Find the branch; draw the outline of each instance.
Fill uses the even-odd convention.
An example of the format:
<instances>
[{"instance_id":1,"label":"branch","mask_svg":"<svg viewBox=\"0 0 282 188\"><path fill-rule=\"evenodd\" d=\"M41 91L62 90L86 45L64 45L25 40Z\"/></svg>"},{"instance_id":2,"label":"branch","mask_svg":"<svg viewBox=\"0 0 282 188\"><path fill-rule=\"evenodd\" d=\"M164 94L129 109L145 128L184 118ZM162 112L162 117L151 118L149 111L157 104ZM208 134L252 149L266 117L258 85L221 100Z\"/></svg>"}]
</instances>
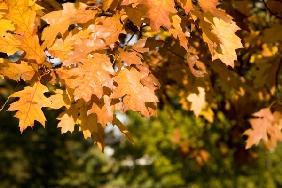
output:
<instances>
[{"instance_id":1,"label":"branch","mask_svg":"<svg viewBox=\"0 0 282 188\"><path fill-rule=\"evenodd\" d=\"M272 11L268 6L265 0L262 0L264 4L265 7L269 13L279 19L282 19L282 16L279 15Z\"/></svg>"},{"instance_id":2,"label":"branch","mask_svg":"<svg viewBox=\"0 0 282 188\"><path fill-rule=\"evenodd\" d=\"M278 84L279 86L279 74L282 64L282 58L281 56L280 61L277 68L275 75L275 85L278 91L279 87Z\"/></svg>"}]
</instances>

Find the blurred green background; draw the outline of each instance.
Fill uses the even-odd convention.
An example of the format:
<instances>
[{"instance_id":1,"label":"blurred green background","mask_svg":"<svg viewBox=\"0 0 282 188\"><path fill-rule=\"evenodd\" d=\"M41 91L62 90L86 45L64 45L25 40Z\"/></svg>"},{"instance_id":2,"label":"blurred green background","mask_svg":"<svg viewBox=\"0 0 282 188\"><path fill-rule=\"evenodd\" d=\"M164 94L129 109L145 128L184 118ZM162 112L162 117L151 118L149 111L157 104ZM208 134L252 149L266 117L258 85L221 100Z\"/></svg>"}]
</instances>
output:
<instances>
[{"instance_id":1,"label":"blurred green background","mask_svg":"<svg viewBox=\"0 0 282 188\"><path fill-rule=\"evenodd\" d=\"M268 151L261 145L245 151L245 140L243 133L249 125L247 117L229 119L240 110L232 109L226 113L224 100L230 93L229 87L225 90L220 89L220 82L216 81L218 92L216 98L221 105L214 112L214 120L212 124L201 118L197 118L191 113L183 110L178 101L174 104L176 98L171 98L170 105L166 103L161 105L157 116L150 119L142 118L135 113L120 116L132 134L134 143L130 142L117 131L116 127L110 126L105 130L106 146L104 154L98 150L91 140L85 140L81 133L77 130L72 133L61 134L57 124L56 118L59 112L53 111L46 113L47 121L45 128L37 124L34 128L29 128L21 134L18 127L18 123L13 113L6 112L7 107L0 112L0 188L18 188L65 187L70 188L74 187L123 188L152 188L173 187L208 188L282 188L282 143L273 151ZM253 41L257 40L252 34L275 26L276 20L266 14L266 9L262 9L264 2L253 0L248 2L255 7L248 12L243 9L247 1L238 1L236 5L240 7L234 12L236 20L242 22L240 26L244 28L247 23L254 32L244 35L252 45L240 52L238 57L241 66L236 68L251 81L258 73L250 68L249 58L258 61L258 68L261 62L270 61L268 56L257 60L263 49L261 46L265 43L272 47L272 39L259 45ZM24 87L24 83L0 80L0 108L11 93ZM280 57L281 48L273 57ZM241 17L245 12L251 18ZM263 81L259 86L265 88ZM228 5L232 1L223 1ZM281 91L276 95L281 98ZM178 95L180 90L173 91ZM242 106L248 109L251 105ZM265 106L259 103L254 105ZM231 94L228 100L232 100ZM259 82L262 77L258 76ZM231 83L222 82L227 85ZM282 44L277 42L277 46ZM61 3L66 1L57 1Z\"/></svg>"},{"instance_id":2,"label":"blurred green background","mask_svg":"<svg viewBox=\"0 0 282 188\"><path fill-rule=\"evenodd\" d=\"M1 111L0 119L0 188L29 187L33 188L48 187L100 187L104 188L133 187L187 187L196 188L205 187L264 188L282 187L282 148L280 144L275 151L267 151L261 146L248 150L244 150L244 139L239 131L234 129L233 122L226 119L220 111L216 116L214 123L210 124L200 118L196 118L190 113L166 105L159 111L158 116L149 120L141 117L134 113L120 116L131 132L135 143L128 142L112 125L106 129L106 146L104 154L98 150L91 140L84 140L82 134L77 130L73 133L68 133L61 135L55 119L55 112L46 113L48 122L45 128L37 124L33 129L29 128L21 135L18 128L16 119L11 116L14 114Z\"/></svg>"}]
</instances>

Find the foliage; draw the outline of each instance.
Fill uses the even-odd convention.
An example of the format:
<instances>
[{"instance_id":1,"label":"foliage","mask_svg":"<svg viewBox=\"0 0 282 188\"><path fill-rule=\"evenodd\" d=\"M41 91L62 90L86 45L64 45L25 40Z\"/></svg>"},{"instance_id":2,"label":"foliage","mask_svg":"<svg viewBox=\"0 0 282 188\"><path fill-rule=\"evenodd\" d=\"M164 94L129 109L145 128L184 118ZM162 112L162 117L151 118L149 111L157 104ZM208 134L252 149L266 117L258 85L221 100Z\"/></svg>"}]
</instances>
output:
<instances>
[{"instance_id":1,"label":"foliage","mask_svg":"<svg viewBox=\"0 0 282 188\"><path fill-rule=\"evenodd\" d=\"M159 116L148 121L140 118L132 113L129 119L129 128L133 135L136 141L135 145L129 144L121 144L122 151L117 150L114 158L120 160L130 160L134 161L134 165L128 168L136 172L135 173L122 171L126 175L122 175L121 179L125 179L125 185L133 185L137 187L141 184L148 187L243 187L281 187L281 147L277 148L277 153L268 153L261 147L254 150L244 150L243 140L237 139L234 135L234 125L220 112L215 115L214 123L206 125L205 121L197 119L190 114L170 107L165 107L159 114ZM145 164L140 163L141 159L145 159L152 163Z\"/></svg>"},{"instance_id":2,"label":"foliage","mask_svg":"<svg viewBox=\"0 0 282 188\"><path fill-rule=\"evenodd\" d=\"M76 127L73 133L61 134L54 121L55 113L46 113L47 122L45 130L37 122L33 129L28 128L23 135L17 130L17 121L11 122L11 117L2 112L0 115L2 122L0 126L0 159L0 187L104 187L108 188L129 187L143 187L147 188L154 187L218 187L251 188L258 187L277 188L282 186L281 177L281 165L282 149L280 144L274 152L266 152L263 147L257 147L251 150L245 150L243 142L234 133L234 124L220 112L216 115L213 125L194 117L189 113L167 106L162 110L158 112L158 116L150 120L142 118L135 113L130 113L125 123L132 134L134 144L130 143L116 131L108 132L105 139L106 145L104 154L95 147L94 148L91 140L82 140L83 136ZM114 153L108 152L112 150Z\"/></svg>"},{"instance_id":3,"label":"foliage","mask_svg":"<svg viewBox=\"0 0 282 188\"><path fill-rule=\"evenodd\" d=\"M157 103L161 106L176 103L186 110L192 110L197 117L201 116L209 122L213 122L218 111L222 111L227 118L236 121L239 128L244 127L244 134L248 136L246 149L262 141L268 149L274 149L282 137L281 92L281 44L282 40L281 29L281 10L282 4L275 0L261 1L242 0L213 1L171 0L109 0L97 1L85 0L72 3L59 3L53 0L46 1L24 0L1 0L0 5L0 50L3 56L0 60L0 77L17 81L25 88L10 95L8 99L17 98L10 104L9 111L16 111L15 116L18 120L21 132L38 120L44 127L46 119L41 108L60 110L61 114L57 117L60 121L58 125L63 133L73 130L77 123L85 138L93 137L99 148L104 149L104 127L115 124L127 137L131 137L117 117L117 112L135 111L146 117L155 115Z\"/></svg>"}]
</instances>

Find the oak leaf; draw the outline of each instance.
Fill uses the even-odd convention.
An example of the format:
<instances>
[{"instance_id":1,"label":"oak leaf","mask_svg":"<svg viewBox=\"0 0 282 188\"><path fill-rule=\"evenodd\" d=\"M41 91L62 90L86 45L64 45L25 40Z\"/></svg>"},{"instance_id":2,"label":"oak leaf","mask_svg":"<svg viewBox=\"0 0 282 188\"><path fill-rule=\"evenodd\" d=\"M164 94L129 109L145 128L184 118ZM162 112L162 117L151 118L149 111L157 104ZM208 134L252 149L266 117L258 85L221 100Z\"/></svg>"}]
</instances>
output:
<instances>
[{"instance_id":1,"label":"oak leaf","mask_svg":"<svg viewBox=\"0 0 282 188\"><path fill-rule=\"evenodd\" d=\"M213 26L212 32L219 38L220 42L220 51L216 50L212 52L213 60L218 59L219 59L224 63L229 66L234 67L234 63L237 59L237 55L235 50L243 47L241 40L241 39L234 33L240 29L233 21L229 23L224 21L221 19L214 17L213 20L214 25Z\"/></svg>"},{"instance_id":2,"label":"oak leaf","mask_svg":"<svg viewBox=\"0 0 282 188\"><path fill-rule=\"evenodd\" d=\"M79 116L81 112L80 113L80 109L82 105L83 104L81 100L74 103L73 104L70 100L67 104L69 105L65 107L68 108L63 112L61 113L57 119L59 120L58 127L62 128L61 129L61 133L65 133L69 131L72 132L74 131L75 125L80 123ZM71 96L66 96L69 97ZM68 99L69 101L69 98Z\"/></svg>"},{"instance_id":3,"label":"oak leaf","mask_svg":"<svg viewBox=\"0 0 282 188\"><path fill-rule=\"evenodd\" d=\"M65 133L69 131L72 132L74 131L75 126L76 122L72 115L69 111L65 111L61 113L57 119L59 120L58 127L62 128L61 129L61 133Z\"/></svg>"},{"instance_id":4,"label":"oak leaf","mask_svg":"<svg viewBox=\"0 0 282 188\"><path fill-rule=\"evenodd\" d=\"M180 5L185 11L186 14L188 14L193 7L192 0L177 0L177 1Z\"/></svg>"},{"instance_id":5,"label":"oak leaf","mask_svg":"<svg viewBox=\"0 0 282 188\"><path fill-rule=\"evenodd\" d=\"M46 47L50 47L59 33L63 35L67 30L70 25L73 24L85 23L89 21L94 18L97 12L94 10L87 10L87 5L82 3L77 4L73 3L67 3L63 4L63 10L50 12L42 17L42 19L46 21L49 25L42 33L42 40L44 40L44 42L43 46Z\"/></svg>"},{"instance_id":6,"label":"oak leaf","mask_svg":"<svg viewBox=\"0 0 282 188\"><path fill-rule=\"evenodd\" d=\"M224 20L226 22L230 22L232 21L231 17L222 10L218 8L217 9L218 1L218 0L200 0L198 1L200 6L203 10L204 12L212 14L214 16L219 18L220 19Z\"/></svg>"},{"instance_id":7,"label":"oak leaf","mask_svg":"<svg viewBox=\"0 0 282 188\"><path fill-rule=\"evenodd\" d=\"M92 106L90 110L87 111L87 113L88 115L92 113L96 114L97 118L97 122L104 126L108 123L110 123L113 121L114 107L111 103L111 100L109 96L105 95L104 96L101 101L96 100L94 101Z\"/></svg>"},{"instance_id":8,"label":"oak leaf","mask_svg":"<svg viewBox=\"0 0 282 188\"><path fill-rule=\"evenodd\" d=\"M241 40L236 34L236 32L241 28L239 28L234 21L227 22L222 19L204 14L204 16L200 13L194 10L193 14L197 16L199 18L200 22L200 26L203 32L203 39L208 45L208 47L211 53L213 61L214 60L219 59L225 64L228 66L234 67L234 63L237 59L237 55L235 50L243 47Z\"/></svg>"},{"instance_id":9,"label":"oak leaf","mask_svg":"<svg viewBox=\"0 0 282 188\"><path fill-rule=\"evenodd\" d=\"M56 94L50 96L48 99L50 102L52 104L47 107L54 109L59 109L63 107L69 108L71 103L70 99L68 95L65 90L57 89L53 92Z\"/></svg>"},{"instance_id":10,"label":"oak leaf","mask_svg":"<svg viewBox=\"0 0 282 188\"><path fill-rule=\"evenodd\" d=\"M169 30L169 31L172 35L172 36L180 41L180 45L186 50L188 51L188 43L187 34L182 30L181 23L181 19L178 15L174 15L172 18L172 26Z\"/></svg>"},{"instance_id":11,"label":"oak leaf","mask_svg":"<svg viewBox=\"0 0 282 188\"><path fill-rule=\"evenodd\" d=\"M111 94L111 98L122 98L122 100L124 104L124 111L131 110L139 112L144 115L148 114L148 106L146 106L146 103L154 103L158 102L158 99L154 93L154 90L151 89L141 84L141 80L143 76L142 73L141 73L134 68L129 69L124 69L119 72L114 78L118 85L114 90L112 96Z\"/></svg>"},{"instance_id":12,"label":"oak leaf","mask_svg":"<svg viewBox=\"0 0 282 188\"><path fill-rule=\"evenodd\" d=\"M259 144L260 140L261 142L262 140L268 149L272 149L276 147L278 141L282 141L282 114L276 110L273 114L269 108L265 108L253 114L256 117L249 120L252 128L246 130L244 134L248 136L246 147L246 149L248 149L254 145L255 145Z\"/></svg>"},{"instance_id":13,"label":"oak leaf","mask_svg":"<svg viewBox=\"0 0 282 188\"><path fill-rule=\"evenodd\" d=\"M2 36L8 31L14 31L15 29L15 27L11 20L1 18L1 14L0 16L0 36Z\"/></svg>"},{"instance_id":14,"label":"oak leaf","mask_svg":"<svg viewBox=\"0 0 282 188\"><path fill-rule=\"evenodd\" d=\"M40 46L38 37L37 35L29 36L22 36L20 35L16 37L20 42L21 43L19 47L21 49L24 51L25 51L25 58L30 59L34 59L39 64L41 64L45 62L45 57L44 52L42 47Z\"/></svg>"},{"instance_id":15,"label":"oak leaf","mask_svg":"<svg viewBox=\"0 0 282 188\"><path fill-rule=\"evenodd\" d=\"M123 20L123 16L124 14L123 12L119 12L110 17L100 17L95 20L95 25L90 25L90 27L88 28L91 33L92 31L92 39L99 39L104 41L106 46L110 46L114 43L119 40L119 37L120 33L123 33L123 25L121 24L121 20Z\"/></svg>"},{"instance_id":16,"label":"oak leaf","mask_svg":"<svg viewBox=\"0 0 282 188\"><path fill-rule=\"evenodd\" d=\"M152 1L148 0L136 0L130 1L132 0L123 1L123 5L128 5L133 4L134 8L131 12L134 13L134 9L138 12L143 12L144 16L148 18L149 18L151 28L156 31L160 29L161 25L167 28L170 28L171 24L170 17L171 15L176 13L174 0L156 0ZM133 13L130 17L134 17Z\"/></svg>"},{"instance_id":17,"label":"oak leaf","mask_svg":"<svg viewBox=\"0 0 282 188\"><path fill-rule=\"evenodd\" d=\"M59 38L61 39L56 39L52 46L49 49L48 47L48 52L53 55L53 56L58 58L62 61L64 61L69 58L70 53L72 53L72 51L74 48L75 41L77 38L72 36L70 33L65 39Z\"/></svg>"},{"instance_id":18,"label":"oak leaf","mask_svg":"<svg viewBox=\"0 0 282 188\"><path fill-rule=\"evenodd\" d=\"M14 54L18 51L21 49L19 48L21 44L21 42L16 38L15 37L15 36L9 33L5 33L7 34L0 36L0 51L9 55L13 55Z\"/></svg>"},{"instance_id":19,"label":"oak leaf","mask_svg":"<svg viewBox=\"0 0 282 188\"><path fill-rule=\"evenodd\" d=\"M79 125L79 129L83 134L85 139L93 137L98 146L102 151L104 147L104 141L103 136L104 130L102 126L97 123L97 116L93 113L88 114L88 107L86 103L82 100L79 100L74 103L71 104L66 111L62 112L57 119L59 120L58 127L62 128L61 129L61 132L64 133L69 132L67 131L73 132L76 124Z\"/></svg>"},{"instance_id":20,"label":"oak leaf","mask_svg":"<svg viewBox=\"0 0 282 188\"><path fill-rule=\"evenodd\" d=\"M97 123L97 118L95 114L89 114L87 113L88 107L84 102L82 102L79 111L79 115L80 129L83 133L84 137L87 138L93 137L99 149L103 151L104 147L104 129L101 125Z\"/></svg>"},{"instance_id":21,"label":"oak leaf","mask_svg":"<svg viewBox=\"0 0 282 188\"><path fill-rule=\"evenodd\" d=\"M3 63L1 63L0 70L0 74L1 74L10 79L12 79L18 81L21 79L25 81L28 81L32 79L35 74L35 71L27 62L21 61L21 63L14 63L7 61L3 61Z\"/></svg>"},{"instance_id":22,"label":"oak leaf","mask_svg":"<svg viewBox=\"0 0 282 188\"><path fill-rule=\"evenodd\" d=\"M120 51L119 55L120 61L125 62L123 63L127 63L125 64L129 66L131 65L138 64L142 64L142 59L140 58L142 58L141 54L138 53L134 51L125 51L120 49L119 51Z\"/></svg>"},{"instance_id":23,"label":"oak leaf","mask_svg":"<svg viewBox=\"0 0 282 188\"><path fill-rule=\"evenodd\" d=\"M90 24L87 28L80 31L75 35L69 34L64 41L60 40L56 41L54 45L51 48L51 53L56 54L62 57L63 63L66 67L67 66L78 63L82 59L86 59L90 53L103 50L109 47L114 47L115 42L119 40L119 34L123 32L123 26L120 22L122 14L116 14L111 17L100 17L95 20L95 24ZM66 45L67 49L63 49L60 43Z\"/></svg>"},{"instance_id":24,"label":"oak leaf","mask_svg":"<svg viewBox=\"0 0 282 188\"><path fill-rule=\"evenodd\" d=\"M157 0L155 1L145 0L141 3L144 4L148 10L146 14L147 16L150 20L150 24L153 30L158 30L161 26L165 26L166 28L170 28L171 24L170 17L172 14L176 13L176 11L174 7L175 5L173 0Z\"/></svg>"},{"instance_id":25,"label":"oak leaf","mask_svg":"<svg viewBox=\"0 0 282 188\"><path fill-rule=\"evenodd\" d=\"M11 51L15 52L17 48L24 50L26 54L25 57L28 59L33 59L37 61L37 63L42 64L45 60L44 52L39 43L38 37L36 34L37 30L36 17L36 12L39 8L37 4L29 0L24 0L20 1L16 0L9 0L7 3L8 8L8 12L6 16L15 26L15 34L13 36L9 35L9 40L0 40L0 47L1 43L5 43L9 46L11 46L8 51L11 55Z\"/></svg>"},{"instance_id":26,"label":"oak leaf","mask_svg":"<svg viewBox=\"0 0 282 188\"><path fill-rule=\"evenodd\" d=\"M100 99L103 95L103 87L113 88L113 83L112 76L114 73L110 60L107 55L103 54L99 54L95 53L91 59L87 59L83 60L81 64L77 68L73 68L69 69L63 68L58 71L59 76L65 82L66 86L74 90L74 100L83 99L87 102L91 100L92 95L96 95Z\"/></svg>"},{"instance_id":27,"label":"oak leaf","mask_svg":"<svg viewBox=\"0 0 282 188\"><path fill-rule=\"evenodd\" d=\"M13 22L15 24L16 28L16 33L23 35L33 36L37 31L35 22L36 16L36 4L31 4L30 2L32 1L28 0L10 0L6 2L8 6L8 11L7 18Z\"/></svg>"},{"instance_id":28,"label":"oak leaf","mask_svg":"<svg viewBox=\"0 0 282 188\"><path fill-rule=\"evenodd\" d=\"M19 98L19 100L11 104L8 110L11 111L17 111L15 115L15 117L19 119L20 132L21 131L22 132L29 126L33 127L34 123L34 120L40 122L44 127L46 119L42 110L43 107L51 107L52 109L52 102L43 94L47 92L48 92L48 88L40 83L41 82L37 82L31 87L29 86L24 88L24 89L15 93L10 96L10 98Z\"/></svg>"}]
</instances>

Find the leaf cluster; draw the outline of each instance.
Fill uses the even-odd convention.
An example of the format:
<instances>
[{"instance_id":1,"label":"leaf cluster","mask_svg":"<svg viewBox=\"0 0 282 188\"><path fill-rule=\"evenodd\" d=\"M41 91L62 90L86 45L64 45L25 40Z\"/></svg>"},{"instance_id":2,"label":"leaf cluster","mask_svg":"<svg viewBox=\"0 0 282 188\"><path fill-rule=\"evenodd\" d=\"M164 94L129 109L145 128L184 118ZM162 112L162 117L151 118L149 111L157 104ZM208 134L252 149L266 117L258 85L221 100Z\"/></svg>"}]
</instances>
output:
<instances>
[{"instance_id":1,"label":"leaf cluster","mask_svg":"<svg viewBox=\"0 0 282 188\"><path fill-rule=\"evenodd\" d=\"M263 141L269 149L273 149L278 141L282 141L281 88L281 40L281 22L278 11L281 4L271 1L259 4L249 0L240 1L232 0L221 2L217 0L208 1L202 0L195 1L189 0L125 0L81 1L61 3L51 0L42 2L33 0L2 0L0 4L0 50L4 57L0 59L0 74L1 78L25 82L27 86L9 96L9 98L18 98L9 107L8 111L16 111L15 117L19 119L19 124L21 132L38 120L44 127L46 119L42 108L60 110L61 114L57 117L62 133L73 130L77 123L85 138L93 137L99 148L104 149L103 131L105 127L111 124L115 125L130 139L129 133L117 117L117 112L135 111L146 117L155 115L158 102L160 107L166 103L178 103L183 109L193 111L197 117L201 116L209 122L214 122L214 112L218 109L244 126L251 124L251 128L244 133L248 136L246 148ZM258 11L264 5L265 11Z\"/></svg>"}]
</instances>

